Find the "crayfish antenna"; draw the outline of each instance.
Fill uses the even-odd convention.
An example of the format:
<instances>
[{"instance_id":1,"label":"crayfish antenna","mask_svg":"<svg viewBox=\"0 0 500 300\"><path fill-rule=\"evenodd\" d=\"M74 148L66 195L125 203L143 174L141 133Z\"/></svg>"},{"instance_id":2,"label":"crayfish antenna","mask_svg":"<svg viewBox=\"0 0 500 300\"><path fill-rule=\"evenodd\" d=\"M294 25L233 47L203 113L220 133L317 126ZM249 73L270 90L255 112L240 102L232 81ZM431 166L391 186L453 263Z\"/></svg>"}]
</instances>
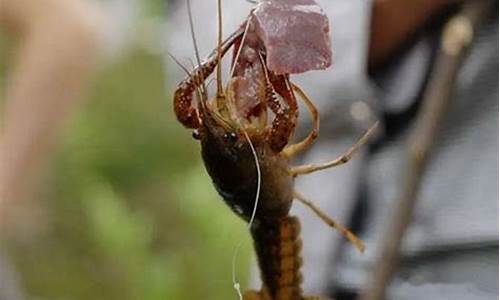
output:
<instances>
[{"instance_id":1,"label":"crayfish antenna","mask_svg":"<svg viewBox=\"0 0 500 300\"><path fill-rule=\"evenodd\" d=\"M232 77L234 74L235 70L239 57L240 57L243 46L245 43L251 20L253 13L251 13L246 22L245 28L243 32L243 35L241 40L240 45L235 56L234 57L233 64L230 71L230 76Z\"/></svg>"},{"instance_id":2,"label":"crayfish antenna","mask_svg":"<svg viewBox=\"0 0 500 300\"><path fill-rule=\"evenodd\" d=\"M189 18L190 31L194 48L197 63L199 68L202 65L198 47L194 29L194 24L192 15L191 2L190 0L187 0L188 20ZM207 112L206 104L208 97L206 86L204 81L200 82L196 82L201 80L198 76L194 76L194 80L200 88L198 89L196 95L203 114Z\"/></svg>"},{"instance_id":3,"label":"crayfish antenna","mask_svg":"<svg viewBox=\"0 0 500 300\"><path fill-rule=\"evenodd\" d=\"M167 55L185 72L189 77L192 77L191 73L189 71L171 52L167 51Z\"/></svg>"},{"instance_id":4,"label":"crayfish antenna","mask_svg":"<svg viewBox=\"0 0 500 300\"><path fill-rule=\"evenodd\" d=\"M337 230L345 237L362 253L364 252L365 246L363 242L355 235L350 231L341 225L325 214L322 210L317 207L310 201L302 195L295 190L294 195L295 199L302 203L312 210L317 216L329 226Z\"/></svg>"},{"instance_id":5,"label":"crayfish antenna","mask_svg":"<svg viewBox=\"0 0 500 300\"><path fill-rule=\"evenodd\" d=\"M222 34L223 36L222 29L222 0L217 0L217 27L218 31L217 36L217 66L216 73L217 79L216 77L217 83L217 101L221 101L225 99L222 83L222 68L221 64L222 56ZM222 104L221 102L217 104Z\"/></svg>"}]
</instances>

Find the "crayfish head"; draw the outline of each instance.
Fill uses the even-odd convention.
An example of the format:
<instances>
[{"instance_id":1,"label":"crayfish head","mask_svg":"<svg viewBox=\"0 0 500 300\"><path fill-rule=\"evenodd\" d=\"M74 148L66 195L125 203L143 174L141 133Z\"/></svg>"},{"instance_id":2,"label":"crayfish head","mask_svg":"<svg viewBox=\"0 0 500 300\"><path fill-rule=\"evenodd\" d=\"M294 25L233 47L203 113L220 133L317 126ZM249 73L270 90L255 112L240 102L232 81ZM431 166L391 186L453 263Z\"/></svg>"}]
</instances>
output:
<instances>
[{"instance_id":1,"label":"crayfish head","mask_svg":"<svg viewBox=\"0 0 500 300\"><path fill-rule=\"evenodd\" d=\"M200 132L201 151L205 167L213 182L215 187L224 200L233 211L243 218L248 220L252 212L251 201L238 196L244 188L251 191L255 191L257 184L256 166L252 152L244 133L240 128L231 126L230 123L219 123L216 116L208 121L204 120Z\"/></svg>"},{"instance_id":2,"label":"crayfish head","mask_svg":"<svg viewBox=\"0 0 500 300\"><path fill-rule=\"evenodd\" d=\"M256 217L258 219L264 216L284 216L288 211L291 205L293 178L289 175L287 161L278 153L272 150L269 144L268 137L270 129L267 125L268 118L267 91L268 84L260 61L246 59L247 64L239 73L237 68L234 76L230 78L224 93L211 101L201 102L199 137L201 144L203 161L217 191L234 212L247 221L251 218L255 203L256 192L260 191L260 202Z\"/></svg>"},{"instance_id":3,"label":"crayfish head","mask_svg":"<svg viewBox=\"0 0 500 300\"><path fill-rule=\"evenodd\" d=\"M255 155L252 150L252 145L257 154L261 155L266 147L265 140L265 109L258 108L253 110L243 107L236 102L234 89L238 79L231 81L223 99L215 99L209 102L204 108L200 108L201 125L199 129L199 136L204 164L218 192L233 211L243 218L248 220L251 214L258 180Z\"/></svg>"},{"instance_id":4,"label":"crayfish head","mask_svg":"<svg viewBox=\"0 0 500 300\"><path fill-rule=\"evenodd\" d=\"M223 95L218 95L211 101L204 102L199 106L201 125L199 132L199 137L203 147L215 148L222 155L225 153L237 156L240 151L250 140L256 144L260 144L265 138L267 130L267 110L265 88L265 84L248 75L244 76L235 76L231 78Z\"/></svg>"}]
</instances>

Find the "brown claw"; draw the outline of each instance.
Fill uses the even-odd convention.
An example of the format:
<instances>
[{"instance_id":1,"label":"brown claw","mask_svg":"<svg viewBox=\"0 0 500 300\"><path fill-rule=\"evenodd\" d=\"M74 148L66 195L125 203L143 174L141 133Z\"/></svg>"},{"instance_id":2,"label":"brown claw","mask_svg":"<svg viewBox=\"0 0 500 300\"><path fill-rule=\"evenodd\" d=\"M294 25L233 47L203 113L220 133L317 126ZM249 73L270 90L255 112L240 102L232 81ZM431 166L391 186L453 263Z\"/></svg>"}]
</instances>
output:
<instances>
[{"instance_id":1,"label":"brown claw","mask_svg":"<svg viewBox=\"0 0 500 300\"><path fill-rule=\"evenodd\" d=\"M174 95L174 111L179 122L188 128L197 129L200 125L200 121L197 108L192 105L193 99L193 94L213 72L218 63L218 58L215 49L207 60L207 61L195 68L178 86ZM240 38L243 33L241 29L234 33L224 41L221 47L222 55L225 55L234 43Z\"/></svg>"},{"instance_id":2,"label":"brown claw","mask_svg":"<svg viewBox=\"0 0 500 300\"><path fill-rule=\"evenodd\" d=\"M297 102L287 75L276 75L269 71L269 78L273 88L283 99L286 106L283 107L279 100L275 96L268 100L268 107L272 110L275 115L269 136L269 142L271 147L274 151L279 152L285 147L292 136L294 132L298 115L298 109Z\"/></svg>"}]
</instances>

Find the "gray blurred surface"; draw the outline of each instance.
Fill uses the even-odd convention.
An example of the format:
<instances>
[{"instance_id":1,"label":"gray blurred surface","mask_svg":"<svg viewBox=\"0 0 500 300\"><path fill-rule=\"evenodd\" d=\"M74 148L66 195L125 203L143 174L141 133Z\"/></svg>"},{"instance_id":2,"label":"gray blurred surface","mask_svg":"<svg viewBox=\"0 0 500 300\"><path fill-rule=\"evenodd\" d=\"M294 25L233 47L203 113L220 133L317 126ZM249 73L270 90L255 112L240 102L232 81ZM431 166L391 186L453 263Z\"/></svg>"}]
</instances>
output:
<instances>
[{"instance_id":1,"label":"gray blurred surface","mask_svg":"<svg viewBox=\"0 0 500 300\"><path fill-rule=\"evenodd\" d=\"M492 16L485 25L481 26L474 43L461 69L448 111L437 138L431 160L425 173L413 221L405 237L403 248L403 261L416 257L421 257L412 264L404 266L394 282L396 290L404 282L416 278L422 283L466 284L492 297L498 294L498 86L498 16ZM432 61L432 53L439 40L439 29L428 32L388 68L373 78L378 103L374 108L385 123L387 130L360 170L359 193L351 195L353 200L363 207L364 214L360 236L367 243L367 255L360 256L352 251L351 247L343 247L336 255L337 265L331 272L331 283L336 289L357 290L364 287L369 276L389 220L392 214L400 184L400 177L407 134L412 128L420 91L425 84L426 72ZM439 290L442 296L431 299L448 299L447 293L453 293L454 288ZM415 287L406 291L408 296L419 290ZM476 299L471 295L463 294L462 299Z\"/></svg>"},{"instance_id":2,"label":"gray blurred surface","mask_svg":"<svg viewBox=\"0 0 500 300\"><path fill-rule=\"evenodd\" d=\"M498 299L498 297L481 291L473 286L465 284L435 284L413 285L407 283L403 283L393 290L391 295L392 299L407 300L436 299L443 300L454 300L458 299L479 300L485 300Z\"/></svg>"}]
</instances>

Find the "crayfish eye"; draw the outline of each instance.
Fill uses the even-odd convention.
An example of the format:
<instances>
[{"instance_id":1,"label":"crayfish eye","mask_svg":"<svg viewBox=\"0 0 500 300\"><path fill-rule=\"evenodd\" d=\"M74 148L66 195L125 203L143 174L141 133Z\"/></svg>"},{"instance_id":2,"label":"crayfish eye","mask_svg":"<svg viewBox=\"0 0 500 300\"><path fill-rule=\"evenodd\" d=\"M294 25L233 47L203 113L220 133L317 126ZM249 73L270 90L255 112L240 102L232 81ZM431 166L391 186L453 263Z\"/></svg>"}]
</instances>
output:
<instances>
[{"instance_id":1,"label":"crayfish eye","mask_svg":"<svg viewBox=\"0 0 500 300\"><path fill-rule=\"evenodd\" d=\"M200 130L195 129L192 133L192 137L196 140L200 140L201 136L200 132L198 131Z\"/></svg>"},{"instance_id":2,"label":"crayfish eye","mask_svg":"<svg viewBox=\"0 0 500 300\"><path fill-rule=\"evenodd\" d=\"M235 134L237 133L231 132L229 133L225 133L223 137L226 142L231 143L235 143L238 139L237 135Z\"/></svg>"}]
</instances>

